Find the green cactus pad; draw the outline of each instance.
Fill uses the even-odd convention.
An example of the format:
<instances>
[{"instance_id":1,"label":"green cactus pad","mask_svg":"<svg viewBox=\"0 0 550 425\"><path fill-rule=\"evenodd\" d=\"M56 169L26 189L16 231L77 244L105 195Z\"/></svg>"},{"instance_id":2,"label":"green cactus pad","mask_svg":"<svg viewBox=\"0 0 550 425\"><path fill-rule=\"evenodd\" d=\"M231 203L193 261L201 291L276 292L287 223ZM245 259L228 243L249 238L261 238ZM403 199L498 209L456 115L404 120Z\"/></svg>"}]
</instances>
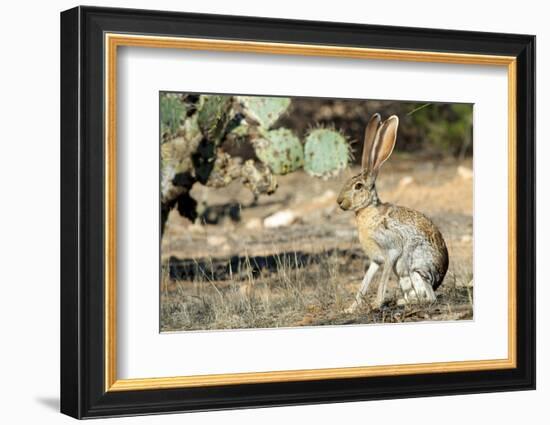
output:
<instances>
[{"instance_id":1,"label":"green cactus pad","mask_svg":"<svg viewBox=\"0 0 550 425\"><path fill-rule=\"evenodd\" d=\"M283 175L291 172L303 166L304 159L303 148L298 138L293 134L291 130L284 128L264 132L260 138L253 140L253 144L257 157L272 170L273 173Z\"/></svg>"},{"instance_id":2,"label":"green cactus pad","mask_svg":"<svg viewBox=\"0 0 550 425\"><path fill-rule=\"evenodd\" d=\"M291 102L291 98L279 97L240 96L236 99L243 105L245 114L252 118L255 121L262 127L268 129L286 112L289 107Z\"/></svg>"},{"instance_id":3,"label":"green cactus pad","mask_svg":"<svg viewBox=\"0 0 550 425\"><path fill-rule=\"evenodd\" d=\"M311 131L307 136L305 140L304 157L304 168L307 173L316 177L328 178L336 175L342 170L348 166L349 158L349 146L345 137L337 131L329 129L318 128Z\"/></svg>"},{"instance_id":4,"label":"green cactus pad","mask_svg":"<svg viewBox=\"0 0 550 425\"><path fill-rule=\"evenodd\" d=\"M224 135L230 116L230 112L232 103L232 96L209 95L207 96L202 96L200 107L198 114L198 123L202 132L208 139L208 140L217 144L219 143Z\"/></svg>"},{"instance_id":5,"label":"green cactus pad","mask_svg":"<svg viewBox=\"0 0 550 425\"><path fill-rule=\"evenodd\" d=\"M162 93L160 97L160 112L161 132L161 136L165 135L169 137L174 136L177 132L180 126L181 122L185 117L187 109L185 104L181 101L181 97L179 95L166 93ZM165 140L161 139L161 143Z\"/></svg>"}]
</instances>

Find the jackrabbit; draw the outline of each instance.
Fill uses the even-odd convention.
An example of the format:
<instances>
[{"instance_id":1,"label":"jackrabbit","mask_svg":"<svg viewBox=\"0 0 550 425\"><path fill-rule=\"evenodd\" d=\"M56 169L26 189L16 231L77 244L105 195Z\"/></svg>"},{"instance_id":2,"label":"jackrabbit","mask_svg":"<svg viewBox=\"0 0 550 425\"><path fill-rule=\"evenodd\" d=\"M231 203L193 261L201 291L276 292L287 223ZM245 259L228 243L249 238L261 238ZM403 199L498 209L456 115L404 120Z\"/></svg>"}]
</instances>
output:
<instances>
[{"instance_id":1,"label":"jackrabbit","mask_svg":"<svg viewBox=\"0 0 550 425\"><path fill-rule=\"evenodd\" d=\"M380 167L390 157L395 145L399 120L397 116L392 116L382 123L379 114L374 114L369 121L365 133L361 173L349 179L343 187L337 199L337 204L344 210L355 211L360 243L370 260L370 264L354 302L346 311L351 314L360 304L377 270L383 266L374 308L380 308L384 302L386 286L393 270L396 275L406 303L435 301L436 297L434 292L442 282L448 269L448 254L445 242L440 232L431 220L419 212L408 208L381 202L378 196L375 184Z\"/></svg>"}]
</instances>

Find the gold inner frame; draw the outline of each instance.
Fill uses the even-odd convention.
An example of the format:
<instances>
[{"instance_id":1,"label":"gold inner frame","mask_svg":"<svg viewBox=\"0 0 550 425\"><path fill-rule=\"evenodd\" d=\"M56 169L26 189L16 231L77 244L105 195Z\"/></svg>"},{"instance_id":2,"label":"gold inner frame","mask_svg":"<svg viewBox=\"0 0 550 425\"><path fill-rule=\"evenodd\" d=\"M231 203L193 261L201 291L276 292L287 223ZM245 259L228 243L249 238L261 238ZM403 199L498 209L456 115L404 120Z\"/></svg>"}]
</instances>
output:
<instances>
[{"instance_id":1,"label":"gold inner frame","mask_svg":"<svg viewBox=\"0 0 550 425\"><path fill-rule=\"evenodd\" d=\"M314 45L169 37L105 33L105 41L105 189L105 391L122 391L278 382L415 374L491 370L515 368L517 363L516 352L516 177L516 58L512 56L466 54ZM504 359L354 367L221 374L129 379L118 379L116 369L117 356L116 293L116 186L116 150L117 48L121 46L240 52L385 60L502 66L507 68L508 78L508 357Z\"/></svg>"}]
</instances>

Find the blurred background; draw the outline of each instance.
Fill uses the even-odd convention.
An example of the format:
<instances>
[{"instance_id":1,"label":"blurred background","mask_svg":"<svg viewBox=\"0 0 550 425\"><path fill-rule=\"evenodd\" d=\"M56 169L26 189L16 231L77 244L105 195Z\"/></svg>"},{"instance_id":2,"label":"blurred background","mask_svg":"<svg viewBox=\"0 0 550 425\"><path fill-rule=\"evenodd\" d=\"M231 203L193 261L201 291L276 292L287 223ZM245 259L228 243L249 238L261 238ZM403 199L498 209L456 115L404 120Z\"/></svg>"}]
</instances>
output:
<instances>
[{"instance_id":1,"label":"blurred background","mask_svg":"<svg viewBox=\"0 0 550 425\"><path fill-rule=\"evenodd\" d=\"M312 123L339 128L354 141L362 142L364 130L371 115L377 111L384 117L396 114L400 120L399 136L396 145L395 151L413 153L435 159L448 157L463 159L472 155L472 104L422 103L376 100L342 100L294 98L289 113L281 118L280 125L292 128L299 134L304 135ZM361 157L362 143L355 143L353 147L356 163Z\"/></svg>"}]
</instances>

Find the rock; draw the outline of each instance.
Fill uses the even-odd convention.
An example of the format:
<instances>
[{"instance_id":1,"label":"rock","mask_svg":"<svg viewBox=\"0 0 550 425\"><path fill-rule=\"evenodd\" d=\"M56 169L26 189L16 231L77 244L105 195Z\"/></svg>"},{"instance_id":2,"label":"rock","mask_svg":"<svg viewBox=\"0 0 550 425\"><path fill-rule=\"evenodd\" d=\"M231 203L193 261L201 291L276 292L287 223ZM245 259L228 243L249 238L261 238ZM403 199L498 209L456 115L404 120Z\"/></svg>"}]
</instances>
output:
<instances>
[{"instance_id":1,"label":"rock","mask_svg":"<svg viewBox=\"0 0 550 425\"><path fill-rule=\"evenodd\" d=\"M312 216L325 212L329 213L336 208L336 193L331 190L327 190L321 195L314 198L307 202L302 203L291 209L287 209L279 211L265 218L263 224L267 228L273 228L291 225L298 220L308 216Z\"/></svg>"},{"instance_id":2,"label":"rock","mask_svg":"<svg viewBox=\"0 0 550 425\"><path fill-rule=\"evenodd\" d=\"M267 228L274 228L278 227L291 225L297 218L297 217L294 211L288 209L286 210L282 210L275 213L265 218L263 224Z\"/></svg>"}]
</instances>

